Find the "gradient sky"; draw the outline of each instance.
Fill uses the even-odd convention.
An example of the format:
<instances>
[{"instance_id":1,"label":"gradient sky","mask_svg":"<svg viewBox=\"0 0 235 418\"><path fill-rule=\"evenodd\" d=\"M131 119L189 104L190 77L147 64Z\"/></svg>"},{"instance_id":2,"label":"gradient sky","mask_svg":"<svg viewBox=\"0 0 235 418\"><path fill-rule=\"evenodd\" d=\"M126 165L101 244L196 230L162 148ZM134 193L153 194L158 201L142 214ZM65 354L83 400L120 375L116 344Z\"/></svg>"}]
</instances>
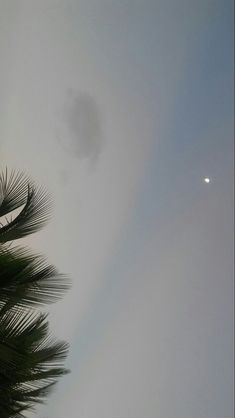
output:
<instances>
[{"instance_id":1,"label":"gradient sky","mask_svg":"<svg viewBox=\"0 0 235 418\"><path fill-rule=\"evenodd\" d=\"M46 186L55 201L52 221L43 231L27 240L27 244L42 252L73 280L73 287L62 301L50 308L51 328L56 336L67 339L71 345L67 366L73 371L61 381L45 406L34 415L40 418L201 418L233 418L233 86L233 0L39 0L0 0L0 163L26 172L39 183ZM211 178L210 185L203 182L205 175Z\"/></svg>"}]
</instances>

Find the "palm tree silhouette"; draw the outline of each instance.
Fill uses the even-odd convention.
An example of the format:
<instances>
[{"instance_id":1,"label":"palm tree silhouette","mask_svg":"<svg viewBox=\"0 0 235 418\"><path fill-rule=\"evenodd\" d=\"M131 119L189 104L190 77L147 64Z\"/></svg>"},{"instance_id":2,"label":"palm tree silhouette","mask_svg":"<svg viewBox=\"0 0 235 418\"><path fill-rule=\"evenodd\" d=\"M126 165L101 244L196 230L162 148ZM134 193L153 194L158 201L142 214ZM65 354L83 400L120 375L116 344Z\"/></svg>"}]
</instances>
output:
<instances>
[{"instance_id":1,"label":"palm tree silhouette","mask_svg":"<svg viewBox=\"0 0 235 418\"><path fill-rule=\"evenodd\" d=\"M9 175L6 169L0 176L0 327L0 418L25 418L24 412L33 408L36 403L44 401L60 376L69 372L62 366L68 350L68 344L62 341L58 341L52 338L49 332L47 314L41 313L38 309L43 305L54 302L60 298L69 287L68 279L59 273L56 268L48 263L43 256L34 254L26 248L17 246L12 248L9 244L39 230L48 220L51 205L47 195L43 189L39 188L21 173L12 171Z\"/></svg>"}]
</instances>

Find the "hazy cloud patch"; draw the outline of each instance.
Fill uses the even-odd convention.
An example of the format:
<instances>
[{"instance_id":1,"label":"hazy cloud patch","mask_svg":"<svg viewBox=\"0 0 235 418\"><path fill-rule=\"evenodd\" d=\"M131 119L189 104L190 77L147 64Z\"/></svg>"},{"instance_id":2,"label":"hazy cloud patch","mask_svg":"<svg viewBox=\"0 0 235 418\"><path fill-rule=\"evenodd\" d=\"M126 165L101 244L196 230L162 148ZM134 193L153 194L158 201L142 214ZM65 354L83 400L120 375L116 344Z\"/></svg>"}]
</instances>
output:
<instances>
[{"instance_id":1,"label":"hazy cloud patch","mask_svg":"<svg viewBox=\"0 0 235 418\"><path fill-rule=\"evenodd\" d=\"M70 90L68 96L68 98L61 115L62 124L58 134L58 140L63 147L70 155L79 159L87 159L91 161L96 161L102 151L103 145L102 119L100 110L94 98L87 93Z\"/></svg>"},{"instance_id":2,"label":"hazy cloud patch","mask_svg":"<svg viewBox=\"0 0 235 418\"><path fill-rule=\"evenodd\" d=\"M59 173L59 180L61 185L63 186L67 186L67 185L69 182L69 175L68 171L64 170L60 170Z\"/></svg>"}]
</instances>

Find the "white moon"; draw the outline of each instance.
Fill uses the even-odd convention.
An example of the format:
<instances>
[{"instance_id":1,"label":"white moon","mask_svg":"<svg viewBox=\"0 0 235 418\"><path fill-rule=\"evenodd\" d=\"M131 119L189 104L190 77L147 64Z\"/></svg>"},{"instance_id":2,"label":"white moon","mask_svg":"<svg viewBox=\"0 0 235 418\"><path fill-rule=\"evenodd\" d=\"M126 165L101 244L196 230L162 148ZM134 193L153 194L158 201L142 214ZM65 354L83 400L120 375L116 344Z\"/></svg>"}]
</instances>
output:
<instances>
[{"instance_id":1,"label":"white moon","mask_svg":"<svg viewBox=\"0 0 235 418\"><path fill-rule=\"evenodd\" d=\"M205 183L209 184L211 180L209 179L211 178L205 177L204 180Z\"/></svg>"}]
</instances>

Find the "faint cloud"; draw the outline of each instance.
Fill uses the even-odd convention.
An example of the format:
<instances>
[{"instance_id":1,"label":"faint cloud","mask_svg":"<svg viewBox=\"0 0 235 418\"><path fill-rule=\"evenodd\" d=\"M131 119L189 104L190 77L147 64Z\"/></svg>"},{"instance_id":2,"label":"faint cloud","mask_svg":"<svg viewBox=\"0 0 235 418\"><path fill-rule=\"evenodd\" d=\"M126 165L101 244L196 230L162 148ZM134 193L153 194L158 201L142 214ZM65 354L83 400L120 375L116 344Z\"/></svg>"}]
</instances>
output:
<instances>
[{"instance_id":1,"label":"faint cloud","mask_svg":"<svg viewBox=\"0 0 235 418\"><path fill-rule=\"evenodd\" d=\"M69 90L68 98L61 115L62 124L58 134L58 140L63 147L70 155L80 159L87 159L91 161L96 161L102 151L103 145L103 137L101 116L99 107L93 97L87 93L81 92L77 92L73 90Z\"/></svg>"}]
</instances>

